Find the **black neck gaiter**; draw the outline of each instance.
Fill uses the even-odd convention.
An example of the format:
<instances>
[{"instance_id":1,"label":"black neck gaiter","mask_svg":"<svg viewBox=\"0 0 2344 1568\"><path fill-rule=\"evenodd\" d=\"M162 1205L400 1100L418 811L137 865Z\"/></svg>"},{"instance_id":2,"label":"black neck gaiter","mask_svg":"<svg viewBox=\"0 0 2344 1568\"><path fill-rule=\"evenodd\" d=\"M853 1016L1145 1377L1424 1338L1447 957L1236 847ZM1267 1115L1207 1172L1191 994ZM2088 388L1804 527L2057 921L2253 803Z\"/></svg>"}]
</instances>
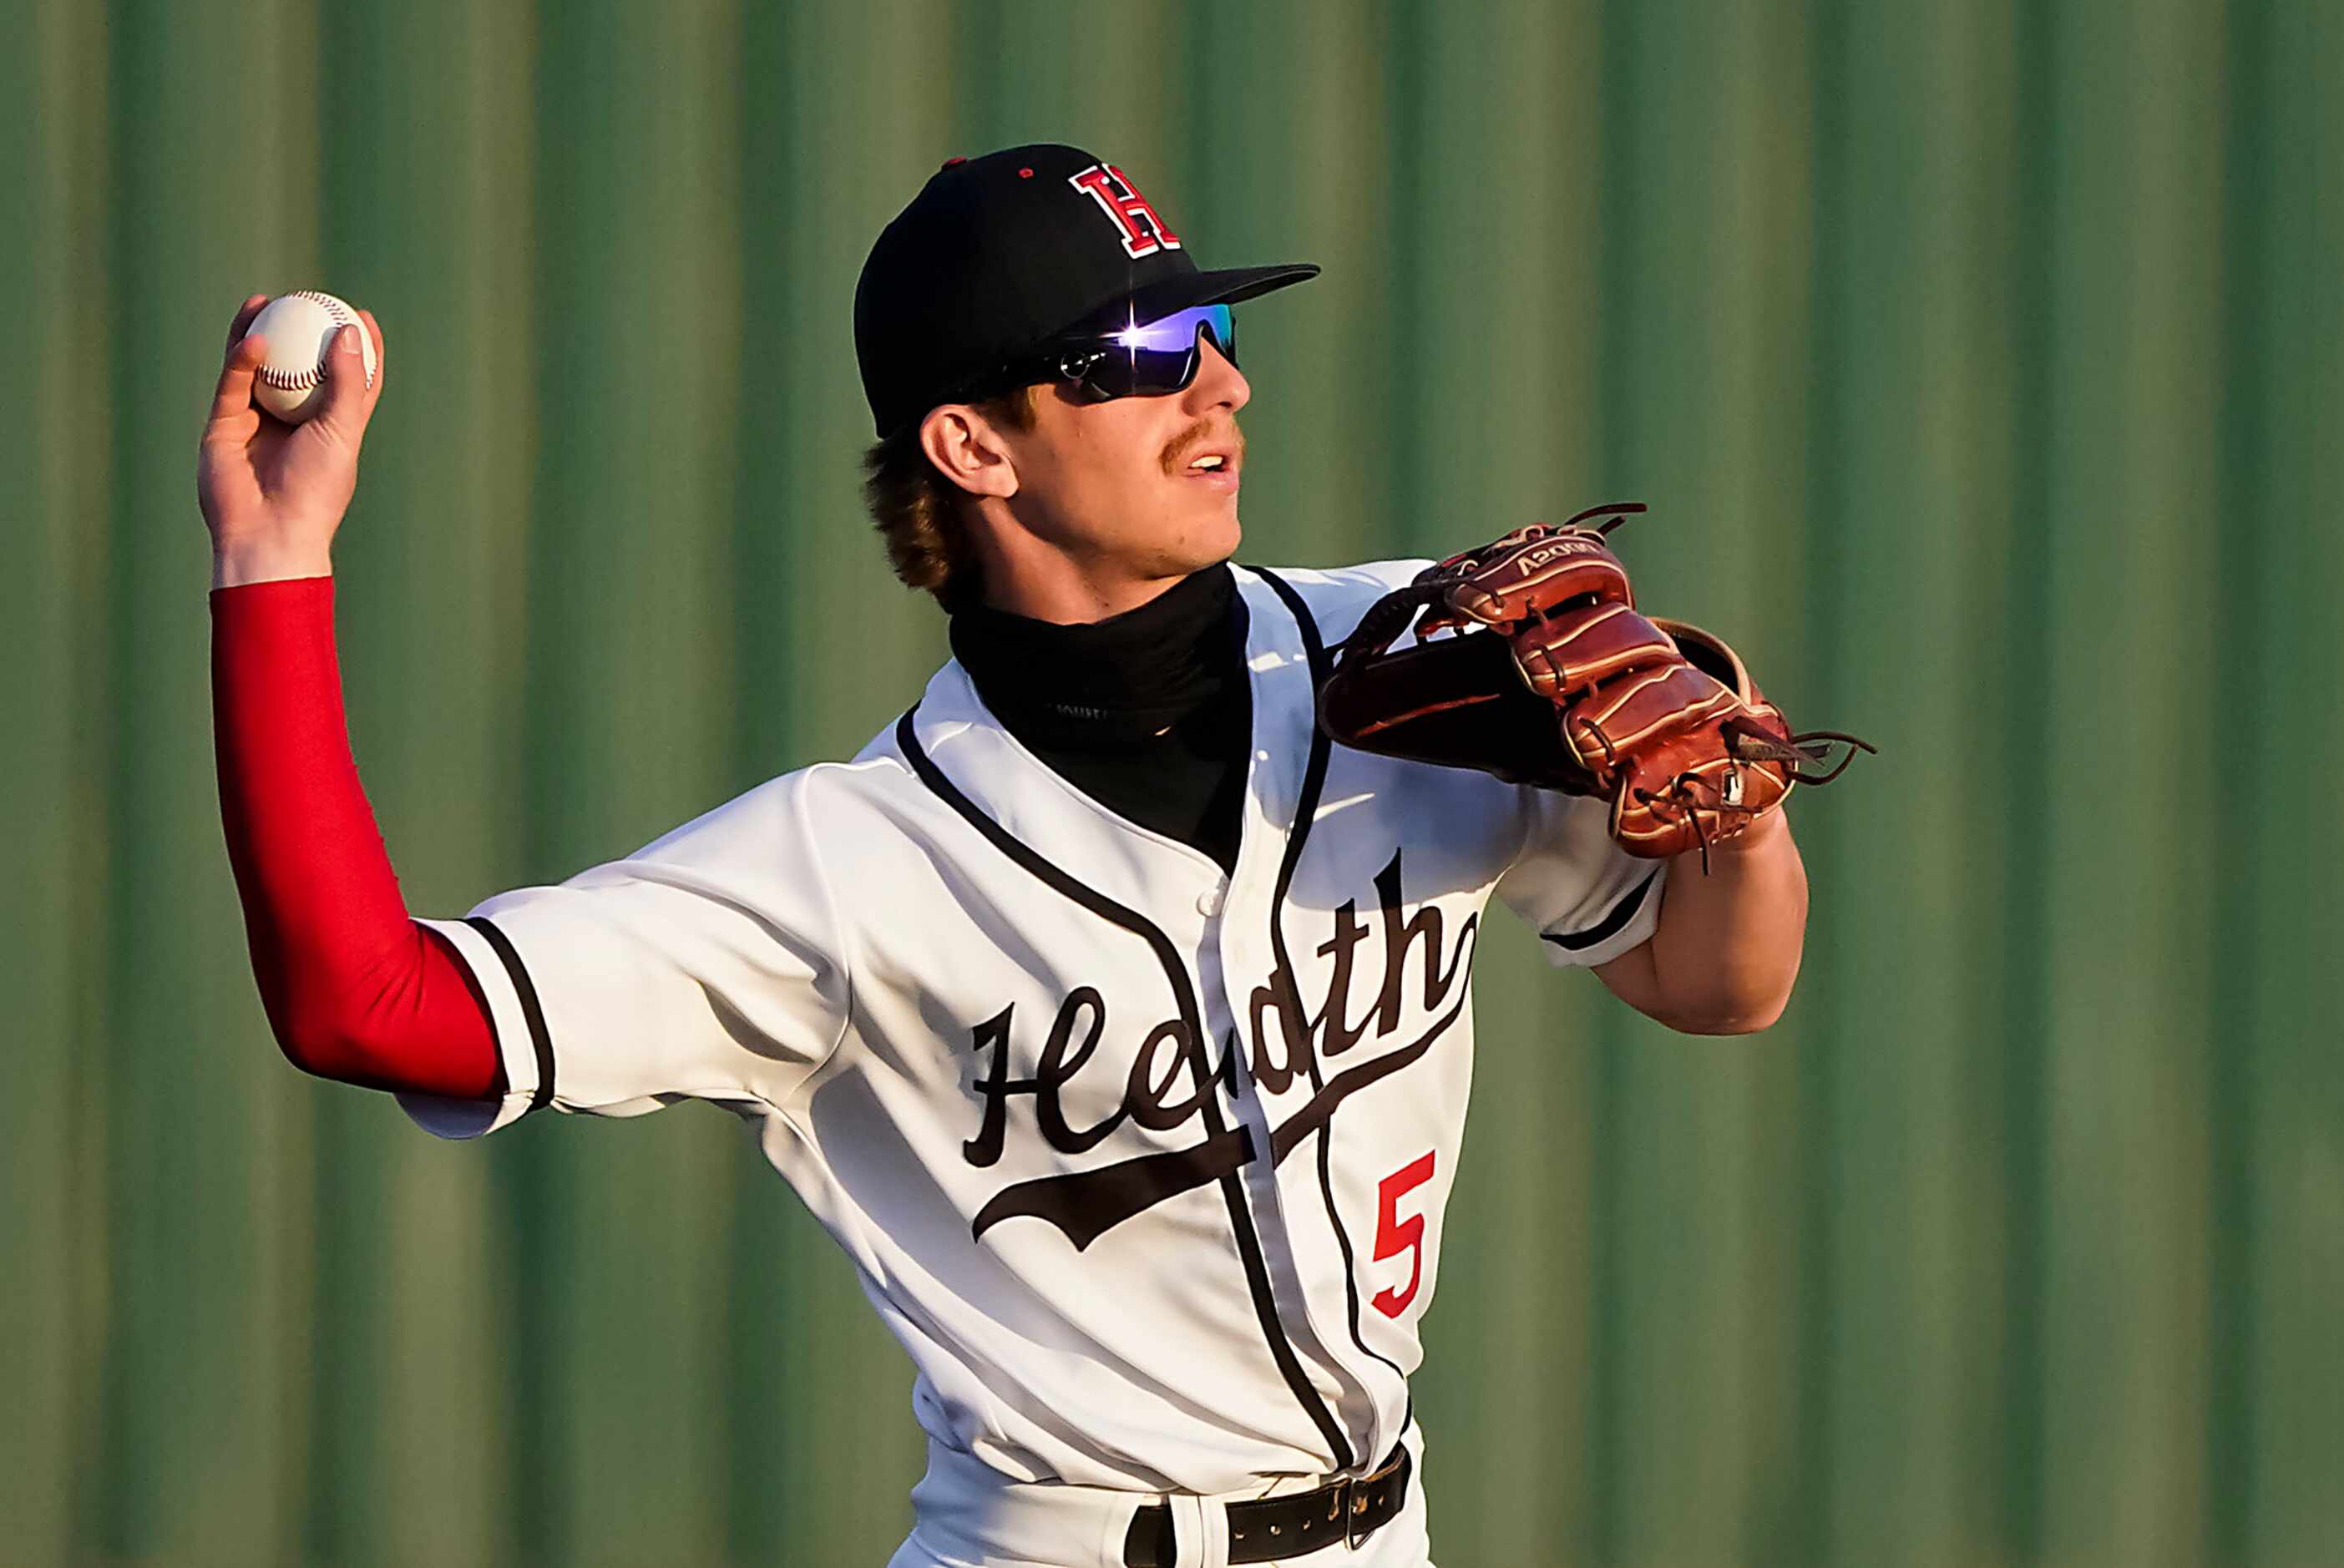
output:
<instances>
[{"instance_id":1,"label":"black neck gaiter","mask_svg":"<svg viewBox=\"0 0 2344 1568\"><path fill-rule=\"evenodd\" d=\"M1020 742L1079 789L1119 816L1201 850L1230 872L1235 863L1250 718L1249 693L1243 660L1247 614L1226 564L1196 572L1142 606L1099 622L1057 625L977 605L955 613L949 626L951 647L988 707Z\"/></svg>"}]
</instances>

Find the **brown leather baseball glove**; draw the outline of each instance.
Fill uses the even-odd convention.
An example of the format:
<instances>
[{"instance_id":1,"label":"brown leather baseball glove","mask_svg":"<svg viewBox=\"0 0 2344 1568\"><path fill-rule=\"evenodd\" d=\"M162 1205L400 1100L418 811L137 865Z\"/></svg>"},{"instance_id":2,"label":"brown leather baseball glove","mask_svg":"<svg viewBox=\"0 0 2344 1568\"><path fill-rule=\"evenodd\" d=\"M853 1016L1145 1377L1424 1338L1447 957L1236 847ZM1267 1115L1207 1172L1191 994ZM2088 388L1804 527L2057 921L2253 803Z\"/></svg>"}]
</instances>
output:
<instances>
[{"instance_id":1,"label":"brown leather baseball glove","mask_svg":"<svg viewBox=\"0 0 2344 1568\"><path fill-rule=\"evenodd\" d=\"M1697 627L1638 613L1626 572L1605 536L1642 504L1622 503L1583 511L1558 528L1537 524L1440 562L1372 606L1342 647L1318 700L1319 723L1333 740L1369 752L1490 772L1502 778L1609 800L1612 835L1630 854L1657 859L1699 849L1737 835L1782 802L1795 783L1830 783L1867 744L1834 731L1793 734L1727 643ZM1394 652L1391 646L1414 622L1417 642Z\"/></svg>"}]
</instances>

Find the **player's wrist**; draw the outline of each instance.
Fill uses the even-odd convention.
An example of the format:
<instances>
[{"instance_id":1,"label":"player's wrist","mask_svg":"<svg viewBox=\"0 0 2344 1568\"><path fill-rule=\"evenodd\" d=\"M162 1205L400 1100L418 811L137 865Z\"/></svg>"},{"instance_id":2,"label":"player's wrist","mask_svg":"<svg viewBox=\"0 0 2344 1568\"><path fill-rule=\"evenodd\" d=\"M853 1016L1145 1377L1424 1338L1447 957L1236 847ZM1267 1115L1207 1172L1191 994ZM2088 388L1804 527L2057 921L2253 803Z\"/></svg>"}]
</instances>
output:
<instances>
[{"instance_id":1,"label":"player's wrist","mask_svg":"<svg viewBox=\"0 0 2344 1568\"><path fill-rule=\"evenodd\" d=\"M217 590L258 582L332 575L329 538L298 541L248 540L214 543L211 587Z\"/></svg>"}]
</instances>

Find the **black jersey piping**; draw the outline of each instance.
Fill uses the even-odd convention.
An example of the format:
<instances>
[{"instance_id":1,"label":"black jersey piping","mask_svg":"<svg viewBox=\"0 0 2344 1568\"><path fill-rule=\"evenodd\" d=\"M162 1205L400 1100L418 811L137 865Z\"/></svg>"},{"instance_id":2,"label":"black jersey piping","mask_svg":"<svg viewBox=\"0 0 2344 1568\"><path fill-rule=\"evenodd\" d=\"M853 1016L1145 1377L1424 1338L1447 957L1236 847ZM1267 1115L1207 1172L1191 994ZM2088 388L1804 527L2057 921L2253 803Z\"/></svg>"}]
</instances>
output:
<instances>
[{"instance_id":1,"label":"black jersey piping","mask_svg":"<svg viewBox=\"0 0 2344 1568\"><path fill-rule=\"evenodd\" d=\"M538 1070L538 1082L527 1110L533 1113L550 1104L554 1095L555 1069L550 1035L537 991L522 960L509 938L485 916L468 916L465 923L480 932L502 962L518 997L530 1035Z\"/></svg>"},{"instance_id":2,"label":"black jersey piping","mask_svg":"<svg viewBox=\"0 0 2344 1568\"><path fill-rule=\"evenodd\" d=\"M1205 1039L1200 1005L1178 954L1164 933L1147 919L1077 880L1014 837L958 789L920 746L914 726L917 703L900 718L895 732L898 746L920 780L1006 856L1043 884L1097 916L1142 938L1167 977L1180 1012L1191 1068L1200 1087L1200 1108L1209 1138L1225 1134L1217 1101L1210 1087L1217 1081ZM1356 1462L1345 1432L1307 1377L1279 1319L1260 1241L1237 1169L1218 1179L1258 1320L1269 1352L1288 1389L1327 1442L1339 1471L1349 1471ZM1256 1158L1268 1151L1251 1150L1248 1131L1238 1129Z\"/></svg>"},{"instance_id":3,"label":"black jersey piping","mask_svg":"<svg viewBox=\"0 0 2344 1568\"><path fill-rule=\"evenodd\" d=\"M1656 876L1656 873L1646 877L1616 903L1612 909L1593 925L1579 932L1563 934L1544 934L1542 939L1568 951L1576 952L1590 949L1611 938L1626 926L1638 912Z\"/></svg>"},{"instance_id":4,"label":"black jersey piping","mask_svg":"<svg viewBox=\"0 0 2344 1568\"><path fill-rule=\"evenodd\" d=\"M1303 781L1275 885L1270 913L1269 938L1278 972L1291 980L1295 974L1282 931L1282 915L1322 790L1331 746L1328 735L1316 723L1316 696L1329 674L1325 646L1308 605L1297 590L1268 568L1249 568L1274 590L1292 615L1303 638L1311 680L1312 739ZM1359 1351L1389 1369L1406 1389L1408 1377L1396 1362L1369 1348L1364 1341L1354 1249L1336 1207L1331 1180L1331 1138L1321 1126L1318 1152L1318 1169L1323 1203L1343 1260L1349 1331ZM1323 1089L1321 1064L1315 1045L1304 1055L1314 1092ZM1322 1020L1304 1019L1302 1027L1314 1034ZM1281 998L1281 1007L1298 1001L1298 997Z\"/></svg>"}]
</instances>

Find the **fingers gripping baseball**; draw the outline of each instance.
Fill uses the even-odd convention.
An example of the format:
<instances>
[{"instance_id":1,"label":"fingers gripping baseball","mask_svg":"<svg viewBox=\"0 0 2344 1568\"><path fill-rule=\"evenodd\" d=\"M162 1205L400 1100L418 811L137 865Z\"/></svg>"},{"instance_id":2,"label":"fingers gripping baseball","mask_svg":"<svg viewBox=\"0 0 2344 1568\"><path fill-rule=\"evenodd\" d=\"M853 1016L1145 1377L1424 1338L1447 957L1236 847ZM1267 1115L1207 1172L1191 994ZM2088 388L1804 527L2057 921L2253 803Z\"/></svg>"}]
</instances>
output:
<instances>
[{"instance_id":1,"label":"fingers gripping baseball","mask_svg":"<svg viewBox=\"0 0 2344 1568\"><path fill-rule=\"evenodd\" d=\"M386 379L382 332L370 312L360 311L315 349L318 393L298 410L303 421L292 424L263 411L259 398L263 377L280 372L290 352L307 346L291 340L272 344L262 312L271 302L263 295L245 300L232 321L199 449L197 484L199 503L215 548L215 585L278 577L322 574L329 571L329 545L355 491L359 451ZM272 400L286 407L281 385Z\"/></svg>"},{"instance_id":2,"label":"fingers gripping baseball","mask_svg":"<svg viewBox=\"0 0 2344 1568\"><path fill-rule=\"evenodd\" d=\"M216 439L247 441L258 427L258 414L251 400L251 391L258 370L266 351L266 344L258 339L246 340L246 332L266 301L266 295L248 298L231 323L224 353L223 368L215 389L204 437L207 443Z\"/></svg>"},{"instance_id":3,"label":"fingers gripping baseball","mask_svg":"<svg viewBox=\"0 0 2344 1568\"><path fill-rule=\"evenodd\" d=\"M317 421L327 426L338 439L346 440L355 453L379 398L381 386L379 339L369 313L361 312L359 323L338 328L327 356L324 401ZM375 371L369 376L360 334L374 338Z\"/></svg>"}]
</instances>

